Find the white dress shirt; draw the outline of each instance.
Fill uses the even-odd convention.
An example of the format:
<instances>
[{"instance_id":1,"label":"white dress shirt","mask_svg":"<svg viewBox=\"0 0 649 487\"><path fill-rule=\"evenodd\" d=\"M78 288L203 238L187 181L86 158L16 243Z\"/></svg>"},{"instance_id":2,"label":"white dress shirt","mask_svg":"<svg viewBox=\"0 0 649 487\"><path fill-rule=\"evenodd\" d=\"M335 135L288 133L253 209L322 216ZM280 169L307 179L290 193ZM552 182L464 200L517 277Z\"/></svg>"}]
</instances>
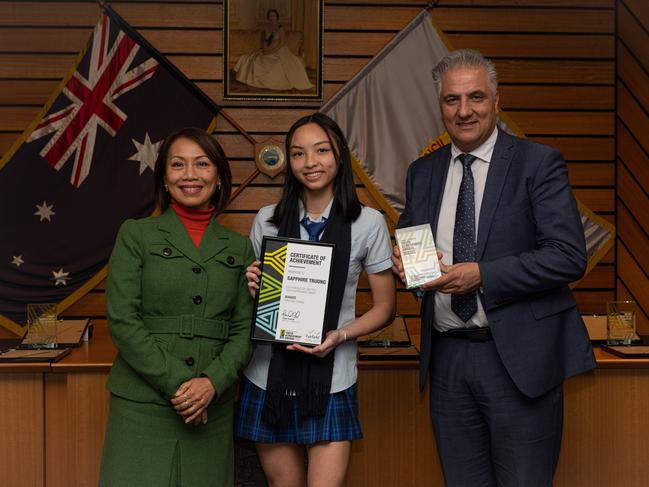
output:
<instances>
[{"instance_id":1,"label":"white dress shirt","mask_svg":"<svg viewBox=\"0 0 649 487\"><path fill-rule=\"evenodd\" d=\"M444 264L449 265L453 264L453 237L458 196L463 174L463 166L457 157L463 152L452 143L451 150L451 157L438 220L437 224L436 243L437 250L444 254L442 260ZM436 292L434 296L434 327L439 331L443 332L453 329L478 326L483 327L489 325L480 298L477 299L478 309L475 315L465 324L451 309L451 294ZM481 146L469 153L477 157L471 166L474 181L475 223L475 233L476 239L484 190L490 163L498 133L497 127Z\"/></svg>"}]
</instances>

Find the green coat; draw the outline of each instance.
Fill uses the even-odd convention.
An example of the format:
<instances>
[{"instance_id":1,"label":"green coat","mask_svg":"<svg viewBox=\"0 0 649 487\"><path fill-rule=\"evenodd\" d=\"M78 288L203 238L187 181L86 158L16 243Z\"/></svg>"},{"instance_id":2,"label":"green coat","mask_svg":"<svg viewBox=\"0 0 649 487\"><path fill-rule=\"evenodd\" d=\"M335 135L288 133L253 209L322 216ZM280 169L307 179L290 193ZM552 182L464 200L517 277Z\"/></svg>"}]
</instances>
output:
<instances>
[{"instance_id":1,"label":"green coat","mask_svg":"<svg viewBox=\"0 0 649 487\"><path fill-rule=\"evenodd\" d=\"M122 225L110 260L106 296L110 333L119 352L109 375L108 388L120 401L119 409L111 407L102 466L102 480L105 485L119 483L111 473L126 472L146 480L148 468L142 468L142 462L153 463L151 473L183 471L182 465L168 466L169 458L188 457L178 453L179 442L188 442L185 451L198 451L205 456L206 474L215 475L209 469L221 463L215 457L226 457L225 464L231 463L233 386L239 372L249 360L251 347L249 339L252 305L245 278L245 269L255 257L249 240L219 225L213 220L205 231L200 247L196 248L184 226L173 210L169 209L160 216L127 221ZM208 411L208 425L200 426L185 425L168 402L183 381L200 376L209 377L217 393ZM142 405L149 404L150 413L142 417L162 418L159 423L147 424L145 431L131 432L141 421L125 427L124 416L129 416L128 403L137 406L137 414L142 414ZM203 485L227 485L229 481L212 478ZM215 437L217 429L219 438L201 446L202 436ZM146 459L130 459L146 447ZM197 458L192 458L192 470L196 470ZM198 432L214 427L213 433ZM119 411L120 418L113 417L114 410ZM156 451L150 452L151 444L156 445ZM129 456L120 454L122 450L129 451ZM231 479L230 473L220 479ZM177 438L179 430L184 438Z\"/></svg>"}]
</instances>

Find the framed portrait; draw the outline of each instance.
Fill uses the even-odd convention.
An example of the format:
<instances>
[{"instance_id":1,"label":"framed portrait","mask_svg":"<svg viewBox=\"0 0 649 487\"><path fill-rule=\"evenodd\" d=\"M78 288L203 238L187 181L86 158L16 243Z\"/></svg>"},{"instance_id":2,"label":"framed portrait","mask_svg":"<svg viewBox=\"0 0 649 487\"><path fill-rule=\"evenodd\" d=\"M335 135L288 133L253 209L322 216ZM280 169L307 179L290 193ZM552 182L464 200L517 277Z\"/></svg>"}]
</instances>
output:
<instances>
[{"instance_id":1,"label":"framed portrait","mask_svg":"<svg viewBox=\"0 0 649 487\"><path fill-rule=\"evenodd\" d=\"M322 101L323 95L323 22L324 0L224 0L224 100L297 101Z\"/></svg>"}]
</instances>

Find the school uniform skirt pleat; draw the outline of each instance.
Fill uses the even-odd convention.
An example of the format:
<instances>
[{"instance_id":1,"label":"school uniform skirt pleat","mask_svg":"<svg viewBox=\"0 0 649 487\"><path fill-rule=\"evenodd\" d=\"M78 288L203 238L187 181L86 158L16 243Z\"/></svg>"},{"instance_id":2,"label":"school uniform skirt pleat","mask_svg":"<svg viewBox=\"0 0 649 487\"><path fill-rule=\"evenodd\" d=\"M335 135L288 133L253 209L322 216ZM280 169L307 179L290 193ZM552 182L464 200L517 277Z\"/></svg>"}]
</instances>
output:
<instances>
[{"instance_id":1,"label":"school uniform skirt pleat","mask_svg":"<svg viewBox=\"0 0 649 487\"><path fill-rule=\"evenodd\" d=\"M324 415L319 417L302 417L297 402L293 402L286 426L282 427L268 425L263 419L263 409L265 401L265 390L259 388L245 377L241 379L239 399L235 424L235 433L237 437L261 443L294 443L304 445L309 445L321 442L358 440L363 437L359 416L356 384L342 391L330 394L326 411Z\"/></svg>"},{"instance_id":2,"label":"school uniform skirt pleat","mask_svg":"<svg viewBox=\"0 0 649 487\"><path fill-rule=\"evenodd\" d=\"M100 471L99 486L104 487L158 486L165 487L225 487L233 485L233 400L229 400L211 404L208 410L208 424L187 425L171 406L131 401L111 394L110 409Z\"/></svg>"}]
</instances>

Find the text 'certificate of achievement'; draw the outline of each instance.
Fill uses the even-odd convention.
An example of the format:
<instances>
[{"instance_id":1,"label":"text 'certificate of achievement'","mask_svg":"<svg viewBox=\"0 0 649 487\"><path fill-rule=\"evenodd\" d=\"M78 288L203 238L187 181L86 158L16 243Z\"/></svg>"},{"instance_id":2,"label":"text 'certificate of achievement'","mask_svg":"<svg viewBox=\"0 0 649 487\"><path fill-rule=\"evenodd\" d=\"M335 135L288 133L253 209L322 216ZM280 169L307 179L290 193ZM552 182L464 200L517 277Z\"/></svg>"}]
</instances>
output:
<instances>
[{"instance_id":1,"label":"text 'certificate of achievement'","mask_svg":"<svg viewBox=\"0 0 649 487\"><path fill-rule=\"evenodd\" d=\"M317 345L323 341L323 335L335 245L287 238L264 237L262 244L260 288L257 293L253 317L252 340Z\"/></svg>"},{"instance_id":2,"label":"text 'certificate of achievement'","mask_svg":"<svg viewBox=\"0 0 649 487\"><path fill-rule=\"evenodd\" d=\"M424 224L395 230L395 236L399 249L406 279L406 285L408 289L419 287L423 284L430 281L441 277L441 273L435 245L431 229L429 224Z\"/></svg>"}]
</instances>

